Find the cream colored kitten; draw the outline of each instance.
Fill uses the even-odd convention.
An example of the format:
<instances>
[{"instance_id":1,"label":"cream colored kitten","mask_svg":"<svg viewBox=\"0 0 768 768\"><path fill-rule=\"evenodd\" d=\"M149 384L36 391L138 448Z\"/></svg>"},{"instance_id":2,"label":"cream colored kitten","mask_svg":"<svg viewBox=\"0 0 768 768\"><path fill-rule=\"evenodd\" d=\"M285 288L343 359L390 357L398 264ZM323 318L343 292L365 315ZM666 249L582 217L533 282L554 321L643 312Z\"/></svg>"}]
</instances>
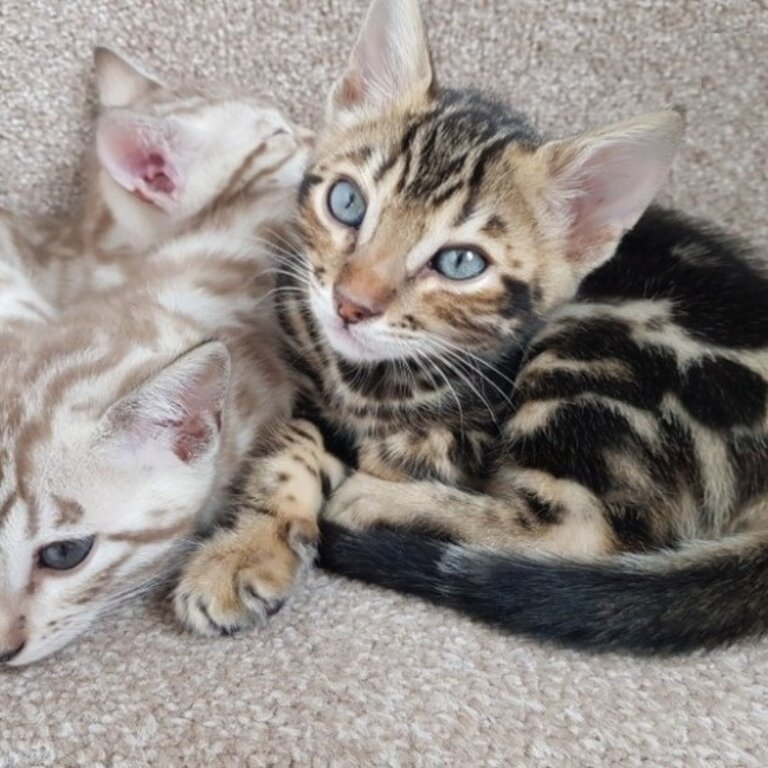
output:
<instances>
[{"instance_id":1,"label":"cream colored kitten","mask_svg":"<svg viewBox=\"0 0 768 768\"><path fill-rule=\"evenodd\" d=\"M248 129L266 130L273 120L278 127L284 119L267 106L220 94L202 93L194 88L168 88L124 57L107 48L97 48L94 58L99 108L93 144L85 160L86 195L81 209L74 217L20 216L0 210L0 260L22 272L51 304L62 306L98 290L117 288L142 273L144 255L159 244L188 229L195 228L232 188L245 151L251 148L252 138ZM293 127L303 139L310 139L309 131Z\"/></svg>"},{"instance_id":2,"label":"cream colored kitten","mask_svg":"<svg viewBox=\"0 0 768 768\"><path fill-rule=\"evenodd\" d=\"M85 630L100 614L154 582L176 561L175 555L199 524L219 511L224 492L235 480L246 457L271 420L287 416L291 394L278 353L271 301L274 282L273 254L292 238L296 190L306 162L308 136L275 110L245 97L168 91L110 54L102 53L99 60L102 100L110 94L97 136L102 167L97 188L104 202L88 209L87 223L72 240L72 258L58 254L61 274L78 274L78 257L96 271L93 283L61 278L38 256L51 241L32 239L3 264L16 277L0 280L0 363L8 374L0 378L0 662L20 666L50 655ZM251 595L256 610L272 610L268 571ZM132 238L149 221L155 224L144 241ZM164 242L158 249L146 250L151 238ZM35 277L47 277L43 290L36 290Z\"/></svg>"}]
</instances>

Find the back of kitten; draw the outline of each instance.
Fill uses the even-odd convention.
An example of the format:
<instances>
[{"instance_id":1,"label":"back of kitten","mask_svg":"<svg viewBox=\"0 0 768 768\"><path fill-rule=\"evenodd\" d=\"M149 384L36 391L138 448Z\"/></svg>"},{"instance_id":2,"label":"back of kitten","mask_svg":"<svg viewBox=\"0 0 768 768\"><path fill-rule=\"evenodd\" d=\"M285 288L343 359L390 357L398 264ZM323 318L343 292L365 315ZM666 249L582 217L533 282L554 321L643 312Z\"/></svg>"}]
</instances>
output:
<instances>
[{"instance_id":1,"label":"back of kitten","mask_svg":"<svg viewBox=\"0 0 768 768\"><path fill-rule=\"evenodd\" d=\"M110 273L121 262L125 264L160 241L172 228L168 217L159 205L131 205L131 191L115 194L105 162L96 155L103 131L101 124L115 114L133 107L140 115L142 98L152 91L162 89L157 82L114 52L101 48L94 55L100 114L95 129L94 141L84 161L85 195L81 209L64 215L39 215L21 216L8 211L0 211L0 260L22 273L51 304L62 305L85 295L97 285L109 285L114 278ZM140 136L137 124L132 130L134 143L138 143ZM167 97L174 98L170 92L165 91Z\"/></svg>"},{"instance_id":2,"label":"back of kitten","mask_svg":"<svg viewBox=\"0 0 768 768\"><path fill-rule=\"evenodd\" d=\"M243 128L251 121L253 130L262 130L259 121L272 122L275 131L285 122L276 110L259 103L260 116L244 114L256 101L244 102L240 96L230 99L226 92L214 94L194 88L169 88L128 59L107 48L97 48L94 57L99 109L92 145L85 159L85 196L80 210L65 217L39 216L23 217L0 211L0 260L22 272L49 303L61 307L96 291L119 289L128 280L141 276L145 258L151 249L197 224L229 195L237 192L238 176L245 161L243 149L250 146L252 136ZM291 125L306 138L310 134Z\"/></svg>"},{"instance_id":3,"label":"back of kitten","mask_svg":"<svg viewBox=\"0 0 768 768\"><path fill-rule=\"evenodd\" d=\"M111 114L103 155L111 151L123 165L112 167L109 216L119 209L122 222L130 221L132 208L161 204L183 225L143 261L139 276L126 270L119 287L99 290L61 310L54 324L45 317L1 319L6 297L0 286L0 361L14 376L0 380L0 660L13 665L31 663L61 648L112 606L162 579L199 523L218 511L220 497L236 476L244 458L272 420L287 414L291 393L277 349L270 302L274 283L273 254L292 238L296 191L307 156L307 134L274 110L247 97L170 91L153 87L134 105ZM135 133L124 128L138 123L148 127L139 147L149 147L159 131L167 131L165 180L153 191L151 182L160 178L155 157L148 172L130 149ZM120 176L123 166L142 177ZM123 199L137 190L141 199Z\"/></svg>"}]
</instances>

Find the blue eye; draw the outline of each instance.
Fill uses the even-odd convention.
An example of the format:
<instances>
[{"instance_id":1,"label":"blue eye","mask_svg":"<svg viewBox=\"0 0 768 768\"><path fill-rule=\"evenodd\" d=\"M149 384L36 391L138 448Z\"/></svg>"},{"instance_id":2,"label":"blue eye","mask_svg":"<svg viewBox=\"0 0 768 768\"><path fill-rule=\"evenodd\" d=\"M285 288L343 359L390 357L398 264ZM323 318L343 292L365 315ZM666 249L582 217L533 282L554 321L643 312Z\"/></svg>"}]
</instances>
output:
<instances>
[{"instance_id":1,"label":"blue eye","mask_svg":"<svg viewBox=\"0 0 768 768\"><path fill-rule=\"evenodd\" d=\"M478 251L468 248L449 248L439 252L431 261L431 267L440 274L451 280L467 280L475 277L483 273L488 265L487 259Z\"/></svg>"},{"instance_id":2,"label":"blue eye","mask_svg":"<svg viewBox=\"0 0 768 768\"><path fill-rule=\"evenodd\" d=\"M95 537L91 536L82 539L58 541L40 549L38 557L40 567L58 571L71 570L84 561L92 549Z\"/></svg>"},{"instance_id":3,"label":"blue eye","mask_svg":"<svg viewBox=\"0 0 768 768\"><path fill-rule=\"evenodd\" d=\"M365 217L367 208L366 202L361 192L357 186L348 180L340 180L334 184L330 191L328 199L328 208L333 217L346 226L357 228L361 225Z\"/></svg>"}]
</instances>

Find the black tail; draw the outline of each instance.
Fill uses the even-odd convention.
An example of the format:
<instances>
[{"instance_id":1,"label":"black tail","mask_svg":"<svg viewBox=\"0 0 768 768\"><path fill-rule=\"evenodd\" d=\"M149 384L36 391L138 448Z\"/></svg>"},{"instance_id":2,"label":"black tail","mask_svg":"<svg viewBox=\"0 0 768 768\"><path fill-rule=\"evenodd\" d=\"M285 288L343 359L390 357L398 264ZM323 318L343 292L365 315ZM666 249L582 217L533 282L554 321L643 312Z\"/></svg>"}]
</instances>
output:
<instances>
[{"instance_id":1,"label":"black tail","mask_svg":"<svg viewBox=\"0 0 768 768\"><path fill-rule=\"evenodd\" d=\"M742 638L760 636L768 631L768 537L741 536L659 554L623 556L591 563L581 563L552 558L530 558L473 550L404 532L380 530L357 534L324 522L320 552L320 565L341 574L409 594L417 595L514 632L567 645L596 650L621 650L644 654L681 652L699 648L711 648Z\"/></svg>"}]
</instances>

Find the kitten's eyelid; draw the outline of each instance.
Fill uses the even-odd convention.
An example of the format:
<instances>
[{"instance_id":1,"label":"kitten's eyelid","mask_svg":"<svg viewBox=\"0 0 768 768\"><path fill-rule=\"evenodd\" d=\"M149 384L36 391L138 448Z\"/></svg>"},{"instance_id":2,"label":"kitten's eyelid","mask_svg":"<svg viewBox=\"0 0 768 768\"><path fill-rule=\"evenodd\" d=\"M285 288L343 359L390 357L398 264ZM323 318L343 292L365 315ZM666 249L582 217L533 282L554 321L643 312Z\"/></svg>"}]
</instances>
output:
<instances>
[{"instance_id":1,"label":"kitten's eyelid","mask_svg":"<svg viewBox=\"0 0 768 768\"><path fill-rule=\"evenodd\" d=\"M365 227L366 222L370 220L371 208L368 195L363 185L350 176L342 174L334 177L325 187L324 198L324 209L331 222L347 231L354 231L359 232ZM345 221L343 212L334 212L334 193L345 185L349 186L353 192L361 198L362 206L359 221Z\"/></svg>"},{"instance_id":2,"label":"kitten's eyelid","mask_svg":"<svg viewBox=\"0 0 768 768\"><path fill-rule=\"evenodd\" d=\"M79 571L92 559L98 543L98 536L94 534L83 536L53 539L37 548L34 554L36 570L47 575L58 576L71 575ZM46 550L51 550L57 547L72 547L73 556L72 565L68 566L64 560L62 565L54 565L55 557L52 561L50 556L46 554Z\"/></svg>"},{"instance_id":3,"label":"kitten's eyelid","mask_svg":"<svg viewBox=\"0 0 768 768\"><path fill-rule=\"evenodd\" d=\"M368 197L369 197L364 180L351 173L342 172L330 177L327 186L328 190L336 184L340 182L346 182L354 185L363 197L366 203L368 202Z\"/></svg>"},{"instance_id":4,"label":"kitten's eyelid","mask_svg":"<svg viewBox=\"0 0 768 768\"><path fill-rule=\"evenodd\" d=\"M446 243L435 248L423 249L413 267L409 271L409 275L413 278L436 273L441 278L446 279L432 268L433 261L443 252L451 250L464 250L476 252L486 262L486 268L476 277L481 277L486 274L492 272L497 262L484 247L464 242L447 241ZM472 278L462 282L468 283L478 278Z\"/></svg>"},{"instance_id":5,"label":"kitten's eyelid","mask_svg":"<svg viewBox=\"0 0 768 768\"><path fill-rule=\"evenodd\" d=\"M465 244L459 245L452 244L438 250L427 265L430 273L436 274L444 285L472 286L477 284L492 271L493 262L484 249L478 246ZM470 254L480 261L479 271L474 274L456 274L452 275L439 267L441 258L455 253L462 254Z\"/></svg>"},{"instance_id":6,"label":"kitten's eyelid","mask_svg":"<svg viewBox=\"0 0 768 768\"><path fill-rule=\"evenodd\" d=\"M484 282L488 276L488 269L473 277L461 279L453 279L446 276L431 268L426 272L427 276L434 279L439 283L441 287L452 292L459 293L477 286L482 282Z\"/></svg>"},{"instance_id":7,"label":"kitten's eyelid","mask_svg":"<svg viewBox=\"0 0 768 768\"><path fill-rule=\"evenodd\" d=\"M475 253L483 259L489 266L495 262L486 249L482 246L475 243L450 241L437 249L431 258L434 258L444 251L467 251Z\"/></svg>"}]
</instances>

